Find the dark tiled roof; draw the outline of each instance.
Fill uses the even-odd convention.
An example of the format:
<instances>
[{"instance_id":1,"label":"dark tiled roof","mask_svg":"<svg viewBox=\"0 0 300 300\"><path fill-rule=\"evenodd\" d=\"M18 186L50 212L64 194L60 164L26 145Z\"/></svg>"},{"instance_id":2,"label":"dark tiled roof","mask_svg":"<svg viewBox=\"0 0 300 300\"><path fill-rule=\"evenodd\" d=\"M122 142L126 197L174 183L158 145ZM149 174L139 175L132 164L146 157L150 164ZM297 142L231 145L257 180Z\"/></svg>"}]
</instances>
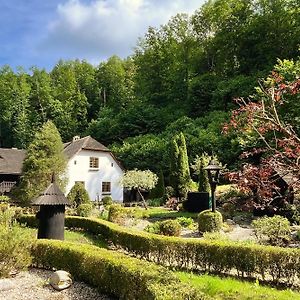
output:
<instances>
[{"instance_id":1,"label":"dark tiled roof","mask_svg":"<svg viewBox=\"0 0 300 300\"><path fill-rule=\"evenodd\" d=\"M88 150L97 151L110 152L110 150L90 136L86 136L88 137L81 138L77 140L70 142L64 144L64 152L68 159L72 158L75 155L81 150Z\"/></svg>"},{"instance_id":2,"label":"dark tiled roof","mask_svg":"<svg viewBox=\"0 0 300 300\"><path fill-rule=\"evenodd\" d=\"M67 199L63 193L59 188L55 182L52 182L44 192L37 198L33 200L31 204L34 205L69 205L69 200Z\"/></svg>"},{"instance_id":3,"label":"dark tiled roof","mask_svg":"<svg viewBox=\"0 0 300 300\"><path fill-rule=\"evenodd\" d=\"M16 149L12 149L0 148L0 174L17 174L15 175L21 174L23 162L26 155L26 151L24 150Z\"/></svg>"}]
</instances>

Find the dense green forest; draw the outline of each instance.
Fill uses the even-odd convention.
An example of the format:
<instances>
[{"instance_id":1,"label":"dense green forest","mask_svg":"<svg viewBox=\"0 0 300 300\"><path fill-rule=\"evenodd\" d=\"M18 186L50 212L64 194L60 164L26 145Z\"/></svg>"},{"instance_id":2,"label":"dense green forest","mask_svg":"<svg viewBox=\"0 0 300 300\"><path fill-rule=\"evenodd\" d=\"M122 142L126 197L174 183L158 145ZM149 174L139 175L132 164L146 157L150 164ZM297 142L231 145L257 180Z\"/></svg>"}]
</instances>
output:
<instances>
[{"instance_id":1,"label":"dense green forest","mask_svg":"<svg viewBox=\"0 0 300 300\"><path fill-rule=\"evenodd\" d=\"M243 147L239 139L234 134L222 135L222 126L228 120L231 110L235 108L234 97L245 97L254 93L259 79L265 78L272 70L278 59L296 59L299 55L300 33L300 23L299 0L214 0L206 3L191 16L182 14L174 16L168 23L158 28L149 28L147 33L139 40L132 55L124 60L114 55L96 67L85 61L59 61L50 72L34 67L27 71L21 68L14 72L9 66L3 66L0 71L0 146L26 148L37 130L49 119L55 123L64 141L68 141L75 135L83 136L89 134L113 150L126 168L151 169L158 173L161 168L168 173L170 140L181 131L185 134L190 163L198 155L204 152L217 155L223 163L233 167Z\"/></svg>"}]
</instances>

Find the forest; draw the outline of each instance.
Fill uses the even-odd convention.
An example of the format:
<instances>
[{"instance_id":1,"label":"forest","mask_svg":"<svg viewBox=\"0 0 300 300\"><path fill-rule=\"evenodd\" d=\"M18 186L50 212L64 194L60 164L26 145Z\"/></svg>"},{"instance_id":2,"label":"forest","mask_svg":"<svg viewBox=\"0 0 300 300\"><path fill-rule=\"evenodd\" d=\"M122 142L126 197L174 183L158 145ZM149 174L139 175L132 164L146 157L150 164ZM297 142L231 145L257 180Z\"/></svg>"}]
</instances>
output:
<instances>
[{"instance_id":1,"label":"forest","mask_svg":"<svg viewBox=\"0 0 300 300\"><path fill-rule=\"evenodd\" d=\"M204 152L218 156L219 160L230 168L234 168L241 153L248 147L237 133L222 134L223 125L229 121L232 110L237 108L234 98L255 95L260 82L270 74L276 64L278 69L284 60L297 61L300 51L300 16L298 0L209 0L191 15L179 14L171 18L168 23L156 28L150 27L143 37L139 39L131 55L125 59L113 56L96 66L84 60L60 61L49 71L32 66L30 70L21 69L13 70L8 66L3 66L0 71L0 147L8 147L27 148L37 130L48 120L52 120L58 129L64 142L71 140L74 135L84 136L90 135L111 149L127 169L149 169L157 173L162 169L168 176L170 142L174 136L181 132L185 135L190 164L199 155ZM292 121L298 122L295 116L300 115L299 103L292 106Z\"/></svg>"}]
</instances>

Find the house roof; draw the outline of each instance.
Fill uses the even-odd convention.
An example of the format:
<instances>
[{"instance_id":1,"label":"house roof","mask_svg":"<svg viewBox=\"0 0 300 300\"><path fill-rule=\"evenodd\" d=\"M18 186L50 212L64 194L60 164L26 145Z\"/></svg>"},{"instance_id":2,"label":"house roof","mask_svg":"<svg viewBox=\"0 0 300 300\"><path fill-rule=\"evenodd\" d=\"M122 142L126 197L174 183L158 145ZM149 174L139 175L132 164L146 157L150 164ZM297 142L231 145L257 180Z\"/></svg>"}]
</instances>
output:
<instances>
[{"instance_id":1,"label":"house roof","mask_svg":"<svg viewBox=\"0 0 300 300\"><path fill-rule=\"evenodd\" d=\"M70 205L69 200L68 200L60 189L55 182L55 180L52 180L52 182L43 193L41 193L39 197L35 199L30 203L33 205Z\"/></svg>"},{"instance_id":2,"label":"house roof","mask_svg":"<svg viewBox=\"0 0 300 300\"><path fill-rule=\"evenodd\" d=\"M22 167L24 159L26 155L26 151L25 150L15 149L14 148L10 149L4 148L0 148L0 174L13 174L20 175L22 172Z\"/></svg>"},{"instance_id":3,"label":"house roof","mask_svg":"<svg viewBox=\"0 0 300 300\"><path fill-rule=\"evenodd\" d=\"M110 150L90 136L85 136L87 137L75 139L71 142L68 142L64 144L64 152L68 159L72 158L75 155L80 151L83 150L99 151L106 152L110 152Z\"/></svg>"},{"instance_id":4,"label":"house roof","mask_svg":"<svg viewBox=\"0 0 300 300\"><path fill-rule=\"evenodd\" d=\"M121 163L117 160L113 153L106 147L102 144L90 136L88 136L81 138L77 138L76 140L74 137L72 142L70 142L64 143L64 152L68 160L70 159L82 150L86 150L95 151L105 152L109 153L112 157L117 163L122 170L124 170L124 168Z\"/></svg>"}]
</instances>

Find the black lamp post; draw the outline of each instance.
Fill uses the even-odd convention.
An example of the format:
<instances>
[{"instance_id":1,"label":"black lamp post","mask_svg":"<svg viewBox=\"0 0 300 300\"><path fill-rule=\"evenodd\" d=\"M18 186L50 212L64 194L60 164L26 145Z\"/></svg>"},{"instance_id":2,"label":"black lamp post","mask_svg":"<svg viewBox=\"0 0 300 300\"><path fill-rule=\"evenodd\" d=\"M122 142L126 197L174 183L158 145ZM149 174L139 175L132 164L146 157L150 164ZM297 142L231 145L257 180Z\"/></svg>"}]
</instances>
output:
<instances>
[{"instance_id":1,"label":"black lamp post","mask_svg":"<svg viewBox=\"0 0 300 300\"><path fill-rule=\"evenodd\" d=\"M208 177L211 190L212 204L212 212L215 212L216 210L215 192L217 184L218 184L219 175L221 168L215 160L211 160L208 165L208 166L204 168L208 173Z\"/></svg>"}]
</instances>

